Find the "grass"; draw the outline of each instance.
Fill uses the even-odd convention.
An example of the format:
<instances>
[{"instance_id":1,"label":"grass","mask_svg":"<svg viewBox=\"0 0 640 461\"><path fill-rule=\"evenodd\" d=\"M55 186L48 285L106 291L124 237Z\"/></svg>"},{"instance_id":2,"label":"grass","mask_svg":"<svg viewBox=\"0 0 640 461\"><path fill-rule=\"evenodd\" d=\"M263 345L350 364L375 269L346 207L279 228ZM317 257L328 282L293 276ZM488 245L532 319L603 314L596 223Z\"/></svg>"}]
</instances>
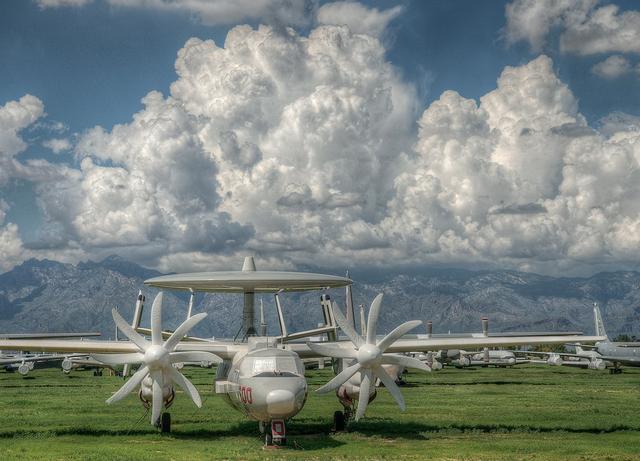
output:
<instances>
[{"instance_id":1,"label":"grass","mask_svg":"<svg viewBox=\"0 0 640 461\"><path fill-rule=\"evenodd\" d=\"M134 394L118 404L107 406L103 403L122 383L122 379L106 376L94 377L91 372L74 372L67 377L58 370L35 370L27 377L0 371L0 460L110 460L311 459L390 459L485 460L640 460L640 369L627 368L622 375L560 367L529 366L512 369L447 369L431 374L410 374L403 390L408 409L401 414L386 391L381 389L362 422L352 424L348 433L331 433L332 413L341 408L334 395L310 395L305 408L288 426L288 447L280 449L264 450L255 422L249 421L229 407L213 391L213 371L195 368L184 370L201 392L204 403L199 411L180 391L171 410L173 422L171 435L158 434L149 424L148 416ZM309 372L308 379L312 391L332 377L328 370Z\"/></svg>"}]
</instances>

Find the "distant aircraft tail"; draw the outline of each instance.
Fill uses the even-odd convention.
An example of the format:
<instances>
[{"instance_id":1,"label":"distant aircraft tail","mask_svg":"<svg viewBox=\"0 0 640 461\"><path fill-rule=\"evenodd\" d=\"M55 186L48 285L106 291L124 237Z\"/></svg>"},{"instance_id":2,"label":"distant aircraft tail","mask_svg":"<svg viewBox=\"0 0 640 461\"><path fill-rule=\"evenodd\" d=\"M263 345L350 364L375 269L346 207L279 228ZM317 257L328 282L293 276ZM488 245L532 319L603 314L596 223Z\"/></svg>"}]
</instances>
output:
<instances>
[{"instance_id":1,"label":"distant aircraft tail","mask_svg":"<svg viewBox=\"0 0 640 461\"><path fill-rule=\"evenodd\" d=\"M595 334L598 336L603 336L608 338L603 322L600 310L597 303L594 303L594 310L595 330Z\"/></svg>"}]
</instances>

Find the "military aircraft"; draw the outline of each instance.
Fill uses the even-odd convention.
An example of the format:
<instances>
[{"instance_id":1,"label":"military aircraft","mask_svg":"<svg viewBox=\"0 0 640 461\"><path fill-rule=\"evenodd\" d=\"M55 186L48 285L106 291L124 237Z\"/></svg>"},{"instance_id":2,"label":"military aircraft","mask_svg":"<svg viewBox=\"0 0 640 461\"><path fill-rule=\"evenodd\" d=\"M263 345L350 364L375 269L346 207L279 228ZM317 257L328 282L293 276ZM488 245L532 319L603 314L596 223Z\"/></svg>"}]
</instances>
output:
<instances>
[{"instance_id":1,"label":"military aircraft","mask_svg":"<svg viewBox=\"0 0 640 461\"><path fill-rule=\"evenodd\" d=\"M0 367L10 372L17 371L25 377L29 372L35 368L49 368L61 365L64 372L68 372L65 368L65 364L68 366L72 357L68 355L60 354L20 354L0 355ZM74 338L97 337L102 334L95 332L81 332L79 333L29 333L7 334L0 334L0 339L41 339L64 338Z\"/></svg>"},{"instance_id":2,"label":"military aircraft","mask_svg":"<svg viewBox=\"0 0 640 461\"><path fill-rule=\"evenodd\" d=\"M162 331L162 290L154 299L150 315L151 319L150 340L146 339L114 309L112 315L117 327L130 341L24 340L0 340L0 350L19 350L89 354L98 361L112 366L140 364L138 370L107 400L108 404L117 402L136 389L144 406L151 410L151 423L164 432L170 431L171 417L167 410L176 397L175 386L180 387L199 408L202 403L198 390L174 365L185 362L216 362L215 392L219 394L233 407L258 423L267 444L282 443L286 440L285 421L297 415L304 407L308 392L303 359L334 358L337 362L337 375L317 392L335 392L345 411L334 414L334 422L339 428L350 418L357 420L363 417L368 405L376 396L375 379L380 380L403 411L405 406L402 393L383 367L390 365L429 371L429 367L419 360L401 354L434 350L490 347L505 345L601 341L604 337L579 335L450 337L446 338L402 338L405 334L423 323L417 320L405 322L383 337L377 336L377 325L384 295L380 294L371 303L366 323L366 334L358 334L342 310L331 299L325 290L351 285L352 281L345 277L295 272L257 271L252 258L248 256L241 271L180 274L158 277L145 281L146 285L167 289L179 289L194 292L221 292L242 293L244 297L242 325L234 341L208 340L183 340L192 328L206 317L206 313L191 315L171 333ZM284 292L321 290L321 307L325 321L323 326L308 331L288 333L279 294ZM270 293L274 295L281 335L274 337L257 336L254 321L255 293ZM305 339L326 333L327 341L313 342ZM346 337L338 337L339 328Z\"/></svg>"},{"instance_id":3,"label":"military aircraft","mask_svg":"<svg viewBox=\"0 0 640 461\"><path fill-rule=\"evenodd\" d=\"M640 342L616 342L610 341L605 329L598 303L593 304L595 328L596 335L604 337L603 341L596 342L593 346L582 344L571 344L577 348L589 349L581 352L583 356L588 353L595 354L598 359L611 364L610 369L610 374L617 374L622 372L621 365L636 367L640 366Z\"/></svg>"}]
</instances>

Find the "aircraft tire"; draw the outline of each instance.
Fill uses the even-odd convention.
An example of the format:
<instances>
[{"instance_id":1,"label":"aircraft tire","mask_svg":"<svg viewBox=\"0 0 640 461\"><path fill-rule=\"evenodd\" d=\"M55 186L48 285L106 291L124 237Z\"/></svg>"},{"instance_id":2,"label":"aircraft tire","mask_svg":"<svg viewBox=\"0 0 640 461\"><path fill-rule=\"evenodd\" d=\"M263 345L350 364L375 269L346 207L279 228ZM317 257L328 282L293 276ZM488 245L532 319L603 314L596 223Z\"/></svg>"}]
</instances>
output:
<instances>
[{"instance_id":1,"label":"aircraft tire","mask_svg":"<svg viewBox=\"0 0 640 461\"><path fill-rule=\"evenodd\" d=\"M170 413L162 413L160 423L160 429L161 433L170 433L171 427L171 417Z\"/></svg>"},{"instance_id":2,"label":"aircraft tire","mask_svg":"<svg viewBox=\"0 0 640 461\"><path fill-rule=\"evenodd\" d=\"M341 411L335 411L334 414L334 430L337 432L341 432L345 430L345 416L343 412Z\"/></svg>"}]
</instances>

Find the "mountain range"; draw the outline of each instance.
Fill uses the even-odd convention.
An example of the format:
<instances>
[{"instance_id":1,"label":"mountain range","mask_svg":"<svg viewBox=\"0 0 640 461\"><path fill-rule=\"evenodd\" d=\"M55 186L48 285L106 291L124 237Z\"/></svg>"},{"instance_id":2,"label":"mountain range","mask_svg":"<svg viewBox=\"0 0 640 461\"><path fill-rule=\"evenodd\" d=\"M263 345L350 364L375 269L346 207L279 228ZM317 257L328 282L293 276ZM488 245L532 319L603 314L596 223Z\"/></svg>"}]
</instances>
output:
<instances>
[{"instance_id":1,"label":"mountain range","mask_svg":"<svg viewBox=\"0 0 640 461\"><path fill-rule=\"evenodd\" d=\"M352 274L354 303L368 305L378 292L385 294L378 332L388 331L408 319L433 320L435 333L479 331L481 316L489 317L491 332L522 331L582 331L589 334L594 333L592 307L594 301L600 304L609 337L621 334L637 335L640 331L640 273L631 271L603 272L587 278L552 277L513 271L472 271L457 269L430 269L412 273L398 273L384 277ZM0 276L0 333L98 331L107 339L116 336L111 311L115 306L127 320L132 317L138 290L142 290L147 299L142 325L148 327L151 302L158 290L144 286L143 280L162 274L112 255L100 262L91 261L75 265L46 260L29 260ZM240 326L243 296L231 294L197 294L193 312L206 312L210 315L196 327L193 334L204 337L234 337ZM318 293L281 295L289 331L315 327L322 319ZM164 328L175 328L186 316L188 297L183 293L166 291L163 313ZM274 300L271 295L264 295L262 300L270 334L278 334ZM343 307L345 298L343 290L333 290L330 295Z\"/></svg>"}]
</instances>

